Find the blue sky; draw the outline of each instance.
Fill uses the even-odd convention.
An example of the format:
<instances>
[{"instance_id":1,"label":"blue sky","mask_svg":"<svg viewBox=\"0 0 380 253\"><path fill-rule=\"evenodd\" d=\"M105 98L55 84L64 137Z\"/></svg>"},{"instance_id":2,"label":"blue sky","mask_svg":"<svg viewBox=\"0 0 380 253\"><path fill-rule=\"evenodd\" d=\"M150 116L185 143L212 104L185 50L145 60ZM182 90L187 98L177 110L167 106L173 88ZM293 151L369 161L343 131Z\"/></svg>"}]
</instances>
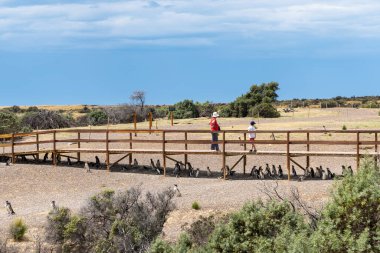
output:
<instances>
[{"instance_id":1,"label":"blue sky","mask_svg":"<svg viewBox=\"0 0 380 253\"><path fill-rule=\"evenodd\" d=\"M186 98L198 101L228 102L247 91L250 85L273 81L280 82L279 99L345 96L380 95L380 2L372 0L353 1L349 0L310 1L292 0L210 0L102 1L98 0L76 1L45 0L41 1L24 1L0 0L0 85L2 93L0 105L85 104L111 104L128 103L130 94L135 90L147 91L147 104L172 104Z\"/></svg>"}]
</instances>

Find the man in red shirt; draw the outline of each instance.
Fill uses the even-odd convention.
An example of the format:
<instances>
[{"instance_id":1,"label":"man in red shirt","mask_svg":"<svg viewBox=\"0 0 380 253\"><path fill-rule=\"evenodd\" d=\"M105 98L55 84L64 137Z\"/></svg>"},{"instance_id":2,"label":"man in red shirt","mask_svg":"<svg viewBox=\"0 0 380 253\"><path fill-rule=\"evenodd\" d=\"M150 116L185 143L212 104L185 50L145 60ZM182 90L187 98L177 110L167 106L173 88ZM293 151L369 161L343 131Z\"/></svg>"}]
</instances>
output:
<instances>
[{"instance_id":1,"label":"man in red shirt","mask_svg":"<svg viewBox=\"0 0 380 253\"><path fill-rule=\"evenodd\" d=\"M217 121L217 117L219 117L219 114L216 112L215 111L212 115L212 117L210 123L212 137L212 141L215 142L219 141L218 140L218 131L220 131L220 126L219 126ZM217 144L211 144L211 150L219 151L219 145Z\"/></svg>"}]
</instances>

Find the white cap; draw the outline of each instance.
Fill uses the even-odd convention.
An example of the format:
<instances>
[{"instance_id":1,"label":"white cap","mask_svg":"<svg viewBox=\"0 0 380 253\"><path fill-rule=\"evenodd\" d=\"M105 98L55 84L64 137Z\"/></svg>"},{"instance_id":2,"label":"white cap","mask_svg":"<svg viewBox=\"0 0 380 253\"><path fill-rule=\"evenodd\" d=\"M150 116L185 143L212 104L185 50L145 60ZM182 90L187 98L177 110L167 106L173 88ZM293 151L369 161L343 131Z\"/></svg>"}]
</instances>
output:
<instances>
[{"instance_id":1,"label":"white cap","mask_svg":"<svg viewBox=\"0 0 380 253\"><path fill-rule=\"evenodd\" d=\"M217 112L213 112L212 117L219 117L219 114Z\"/></svg>"}]
</instances>

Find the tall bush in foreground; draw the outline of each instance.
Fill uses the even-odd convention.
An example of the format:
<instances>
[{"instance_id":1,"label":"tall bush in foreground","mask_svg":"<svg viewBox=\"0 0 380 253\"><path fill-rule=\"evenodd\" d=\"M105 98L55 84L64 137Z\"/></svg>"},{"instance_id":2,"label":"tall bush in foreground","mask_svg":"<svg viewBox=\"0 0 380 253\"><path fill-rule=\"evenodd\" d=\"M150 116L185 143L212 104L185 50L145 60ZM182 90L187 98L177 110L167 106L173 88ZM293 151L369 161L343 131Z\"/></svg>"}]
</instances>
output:
<instances>
[{"instance_id":1,"label":"tall bush in foreground","mask_svg":"<svg viewBox=\"0 0 380 253\"><path fill-rule=\"evenodd\" d=\"M355 176L350 176L346 177L336 185L332 193L332 197L328 204L322 213L322 217L318 225L317 231L313 234L312 241L314 247L322 252L336 253L341 252L380 252L380 173L378 168L372 159L366 159L362 164L358 172Z\"/></svg>"},{"instance_id":2,"label":"tall bush in foreground","mask_svg":"<svg viewBox=\"0 0 380 253\"><path fill-rule=\"evenodd\" d=\"M174 192L170 189L154 195L149 192L143 196L141 190L137 188L133 188L125 192L117 193L111 190L104 191L92 197L87 204L78 215L73 216L69 215L69 220L66 219L67 215L58 213L56 219L48 219L48 229L55 237L55 243L61 246L63 252L146 252L156 237L162 232L163 226L169 213L174 207L172 200L174 196Z\"/></svg>"}]
</instances>

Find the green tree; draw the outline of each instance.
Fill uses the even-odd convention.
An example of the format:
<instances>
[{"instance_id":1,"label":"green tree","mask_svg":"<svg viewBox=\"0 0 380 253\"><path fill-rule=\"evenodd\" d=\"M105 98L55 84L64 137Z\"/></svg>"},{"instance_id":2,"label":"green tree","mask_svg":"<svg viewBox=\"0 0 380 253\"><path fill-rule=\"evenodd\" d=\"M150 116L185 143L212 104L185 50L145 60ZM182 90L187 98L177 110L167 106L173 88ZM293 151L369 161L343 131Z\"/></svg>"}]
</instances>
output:
<instances>
[{"instance_id":1,"label":"green tree","mask_svg":"<svg viewBox=\"0 0 380 253\"><path fill-rule=\"evenodd\" d=\"M268 83L264 83L260 85L252 85L247 93L239 97L233 102L229 104L228 110L224 109L224 113L233 117L247 117L252 111L254 107L259 108L258 106L264 107L263 108L270 113L263 112L263 115L260 114L260 116L265 117L279 117L280 115L272 105L278 98L277 91L279 88L279 84L275 82Z\"/></svg>"}]
</instances>

